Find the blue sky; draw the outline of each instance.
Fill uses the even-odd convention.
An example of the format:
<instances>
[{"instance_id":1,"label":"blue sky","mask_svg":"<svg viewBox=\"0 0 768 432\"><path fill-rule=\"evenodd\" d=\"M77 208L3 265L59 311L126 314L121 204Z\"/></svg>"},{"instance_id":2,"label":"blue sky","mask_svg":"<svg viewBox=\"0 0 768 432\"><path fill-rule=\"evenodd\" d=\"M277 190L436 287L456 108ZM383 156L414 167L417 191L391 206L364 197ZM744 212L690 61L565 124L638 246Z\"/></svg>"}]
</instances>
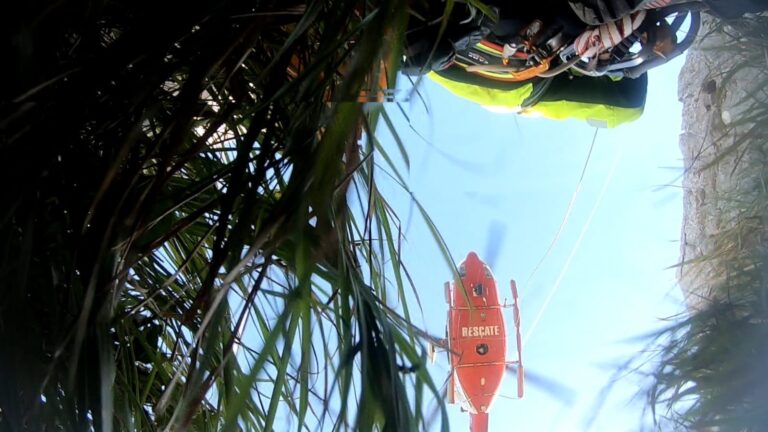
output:
<instances>
[{"instance_id":1,"label":"blue sky","mask_svg":"<svg viewBox=\"0 0 768 432\"><path fill-rule=\"evenodd\" d=\"M541 316L523 351L526 369L575 390L574 404L565 405L530 384L524 400L497 399L491 413L490 431L638 431L643 405L629 401L639 388L636 378L622 378L590 427L586 427L597 398L617 367L645 345L631 339L661 327L661 319L684 309L672 267L678 260L682 211L682 160L678 145L681 106L677 99L677 77L683 62L682 57L650 72L648 101L644 115L635 122L612 129L599 129L581 188L558 242L531 279L531 275L558 231L576 189L596 129L583 122L525 118L511 114L496 114L457 98L426 79L419 85L427 107L416 98L402 104L411 125L393 105L388 108L409 154L410 166L400 165L410 189L438 226L456 262L472 249L485 256L489 248L489 233L500 250L492 265L502 297L509 297L509 278L516 279L520 291L523 335L528 334L537 315ZM408 195L391 183L382 188L406 227L403 255L425 308L415 321L437 336L444 333L446 306L443 300L443 282L450 278L450 271ZM468 416L450 405L451 430L468 430ZM443 355L432 368L434 380L442 382L449 369ZM394 155L395 145L382 126L378 135ZM514 379L506 377L501 393L514 396ZM511 311L507 316L507 329L511 332ZM551 298L545 311L541 312L547 297Z\"/></svg>"}]
</instances>

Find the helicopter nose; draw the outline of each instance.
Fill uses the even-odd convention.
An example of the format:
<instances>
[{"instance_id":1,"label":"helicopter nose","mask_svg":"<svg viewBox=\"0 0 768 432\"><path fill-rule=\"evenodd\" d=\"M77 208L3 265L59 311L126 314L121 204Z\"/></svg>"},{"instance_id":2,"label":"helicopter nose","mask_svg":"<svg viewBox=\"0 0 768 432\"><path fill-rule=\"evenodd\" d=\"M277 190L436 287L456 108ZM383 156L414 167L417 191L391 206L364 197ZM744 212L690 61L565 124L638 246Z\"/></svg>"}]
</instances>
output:
<instances>
[{"instance_id":1,"label":"helicopter nose","mask_svg":"<svg viewBox=\"0 0 768 432\"><path fill-rule=\"evenodd\" d=\"M466 259L467 262L475 262L480 261L479 257L478 256L474 251L470 251L467 256Z\"/></svg>"}]
</instances>

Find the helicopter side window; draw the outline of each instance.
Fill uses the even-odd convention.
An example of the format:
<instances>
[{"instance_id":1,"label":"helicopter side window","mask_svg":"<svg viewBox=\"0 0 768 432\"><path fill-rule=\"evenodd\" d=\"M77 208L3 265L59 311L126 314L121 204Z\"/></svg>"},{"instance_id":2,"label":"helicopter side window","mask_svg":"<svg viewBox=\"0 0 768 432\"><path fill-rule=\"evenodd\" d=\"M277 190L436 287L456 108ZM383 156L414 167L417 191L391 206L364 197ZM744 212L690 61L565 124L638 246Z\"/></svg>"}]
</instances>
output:
<instances>
[{"instance_id":1,"label":"helicopter side window","mask_svg":"<svg viewBox=\"0 0 768 432\"><path fill-rule=\"evenodd\" d=\"M476 284L473 288L474 295L477 296L483 296L484 294L484 288L482 284Z\"/></svg>"},{"instance_id":2,"label":"helicopter side window","mask_svg":"<svg viewBox=\"0 0 768 432\"><path fill-rule=\"evenodd\" d=\"M484 343L481 343L476 345L476 350L477 354L482 355L484 355L488 353L489 349L488 345Z\"/></svg>"}]
</instances>

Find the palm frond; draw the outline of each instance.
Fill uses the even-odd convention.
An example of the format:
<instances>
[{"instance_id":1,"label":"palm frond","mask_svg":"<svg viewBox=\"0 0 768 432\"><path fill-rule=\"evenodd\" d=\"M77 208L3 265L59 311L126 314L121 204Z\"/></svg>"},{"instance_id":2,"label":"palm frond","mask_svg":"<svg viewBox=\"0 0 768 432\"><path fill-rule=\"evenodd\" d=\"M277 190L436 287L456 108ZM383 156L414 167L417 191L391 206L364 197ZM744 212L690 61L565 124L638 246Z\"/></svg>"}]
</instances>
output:
<instances>
[{"instance_id":1,"label":"palm frond","mask_svg":"<svg viewBox=\"0 0 768 432\"><path fill-rule=\"evenodd\" d=\"M376 188L368 166L377 150L358 144L363 127L373 128L381 111L356 102L361 91L378 92L386 74L391 83L399 61L399 45L409 15L403 0L370 1L234 2L95 2L62 1L45 9L30 8L4 20L17 41L7 58L9 78L1 91L0 146L6 165L0 215L0 344L16 348L0 353L0 430L278 430L286 423L296 430L416 430L428 422L421 413L425 392L439 393L423 366L418 333L387 306L393 279L400 301L406 297L398 246L400 237L397 219ZM368 207L361 214L353 190Z\"/></svg>"}]
</instances>

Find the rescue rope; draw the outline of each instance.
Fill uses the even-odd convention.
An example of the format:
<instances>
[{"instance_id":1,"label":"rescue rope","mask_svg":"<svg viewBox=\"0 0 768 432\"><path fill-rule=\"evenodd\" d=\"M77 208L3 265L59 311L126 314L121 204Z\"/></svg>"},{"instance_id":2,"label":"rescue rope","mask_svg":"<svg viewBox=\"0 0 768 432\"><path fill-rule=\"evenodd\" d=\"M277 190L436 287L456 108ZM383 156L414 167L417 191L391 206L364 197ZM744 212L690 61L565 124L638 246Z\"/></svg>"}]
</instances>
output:
<instances>
[{"instance_id":1,"label":"rescue rope","mask_svg":"<svg viewBox=\"0 0 768 432\"><path fill-rule=\"evenodd\" d=\"M536 265L526 281L525 286L529 286L543 263L549 256L559 240L562 233L568 222L576 200L581 190L586 171L590 161L593 150L595 146L597 136L599 129L595 127L595 132L585 161L578 181L577 186L572 195L567 207L566 212L556 233L547 249Z\"/></svg>"},{"instance_id":2,"label":"rescue rope","mask_svg":"<svg viewBox=\"0 0 768 432\"><path fill-rule=\"evenodd\" d=\"M569 269L570 265L578 250L588 230L614 176L619 162L621 158L621 148L620 146L614 157L609 173L604 182L602 188L594 205L565 263L552 287L551 287L543 304L527 331L522 343L524 348L535 330L540 320L548 307L551 300L559 288L564 277Z\"/></svg>"},{"instance_id":3,"label":"rescue rope","mask_svg":"<svg viewBox=\"0 0 768 432\"><path fill-rule=\"evenodd\" d=\"M583 58L591 58L615 46L639 28L645 18L646 14L646 10L640 10L614 21L602 24L581 34L575 39L574 44L577 55ZM658 0L661 1L669 1L667 0Z\"/></svg>"},{"instance_id":4,"label":"rescue rope","mask_svg":"<svg viewBox=\"0 0 768 432\"><path fill-rule=\"evenodd\" d=\"M602 24L595 28L588 30L577 37L574 43L575 48L578 55L583 58L591 58L615 46L639 28L646 16L646 10L661 8L665 7L671 4L673 0L651 0L642 6L641 10L639 10L614 21Z\"/></svg>"},{"instance_id":5,"label":"rescue rope","mask_svg":"<svg viewBox=\"0 0 768 432\"><path fill-rule=\"evenodd\" d=\"M672 4L672 0L654 0L649 2L641 7L644 9L649 9L662 8L668 6L671 2Z\"/></svg>"}]
</instances>

